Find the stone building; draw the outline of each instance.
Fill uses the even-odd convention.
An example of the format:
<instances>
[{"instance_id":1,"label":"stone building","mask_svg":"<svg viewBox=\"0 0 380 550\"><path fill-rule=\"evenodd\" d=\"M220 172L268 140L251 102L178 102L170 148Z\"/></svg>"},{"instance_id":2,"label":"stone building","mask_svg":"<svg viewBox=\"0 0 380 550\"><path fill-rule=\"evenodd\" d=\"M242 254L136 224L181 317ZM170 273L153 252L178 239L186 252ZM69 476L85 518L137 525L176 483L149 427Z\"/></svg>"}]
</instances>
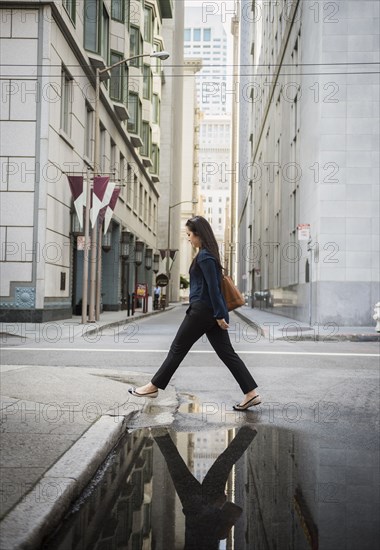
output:
<instances>
[{"instance_id":1,"label":"stone building","mask_svg":"<svg viewBox=\"0 0 380 550\"><path fill-rule=\"evenodd\" d=\"M143 58L116 67L100 84L100 171L114 180L121 191L103 249L102 308L110 310L125 308L137 282L148 284L150 294L152 285L152 258L157 252L158 217L160 194L160 150L163 136L172 119L162 124L160 108L163 89L171 86L171 81L165 81L165 63L148 55L165 50L163 32L165 21L172 20L174 7L171 0L126 1L122 0L42 0L38 2L8 2L0 8L1 34L1 212L1 319L11 321L44 321L71 317L80 307L82 292L83 253L77 245L81 230L77 225L66 175L77 174L92 175L94 169L95 67L105 68L124 58L145 54ZM142 262L135 261L136 241L142 248ZM170 149L166 153L165 164L171 153Z\"/></svg>"},{"instance_id":2,"label":"stone building","mask_svg":"<svg viewBox=\"0 0 380 550\"><path fill-rule=\"evenodd\" d=\"M251 304L313 324L330 322L347 326L372 324L373 305L378 301L379 277L379 96L378 61L379 57L378 2L337 1L328 5L323 2L243 2L241 6L241 64L246 68L240 84L240 147L238 284L249 295ZM306 224L305 240L300 240L299 224ZM245 121L249 110L249 131Z\"/></svg>"}]
</instances>

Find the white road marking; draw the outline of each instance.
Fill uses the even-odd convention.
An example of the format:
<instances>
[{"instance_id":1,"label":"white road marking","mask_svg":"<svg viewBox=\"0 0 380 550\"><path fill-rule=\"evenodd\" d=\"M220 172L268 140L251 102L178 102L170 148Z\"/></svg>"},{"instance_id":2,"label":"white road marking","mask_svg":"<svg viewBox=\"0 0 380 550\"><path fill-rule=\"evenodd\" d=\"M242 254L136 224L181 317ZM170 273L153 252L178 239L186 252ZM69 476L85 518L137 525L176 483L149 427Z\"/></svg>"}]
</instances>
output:
<instances>
[{"instance_id":1,"label":"white road marking","mask_svg":"<svg viewBox=\"0 0 380 550\"><path fill-rule=\"evenodd\" d=\"M168 353L169 349L128 349L127 347L122 349L94 348L49 348L3 347L1 351L29 351L43 351L76 352L83 352L132 353ZM279 351L268 351L236 350L239 355L247 354L258 355L289 355L312 356L329 356L352 357L380 357L380 354L370 353L342 353L336 352L332 353L322 352L301 352ZM187 353L198 354L213 354L216 352L212 350L191 350Z\"/></svg>"}]
</instances>

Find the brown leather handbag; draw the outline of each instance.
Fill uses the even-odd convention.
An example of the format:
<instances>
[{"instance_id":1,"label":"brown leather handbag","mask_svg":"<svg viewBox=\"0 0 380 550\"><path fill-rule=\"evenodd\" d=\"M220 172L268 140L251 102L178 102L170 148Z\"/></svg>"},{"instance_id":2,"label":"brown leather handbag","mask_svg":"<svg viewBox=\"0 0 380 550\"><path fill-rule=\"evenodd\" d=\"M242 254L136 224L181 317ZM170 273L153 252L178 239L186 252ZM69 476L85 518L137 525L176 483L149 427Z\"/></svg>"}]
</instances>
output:
<instances>
[{"instance_id":1,"label":"brown leather handbag","mask_svg":"<svg viewBox=\"0 0 380 550\"><path fill-rule=\"evenodd\" d=\"M222 275L221 287L222 293L226 302L227 307L228 311L233 310L245 304L245 300L243 296L237 288L234 283L231 277L227 275Z\"/></svg>"}]
</instances>

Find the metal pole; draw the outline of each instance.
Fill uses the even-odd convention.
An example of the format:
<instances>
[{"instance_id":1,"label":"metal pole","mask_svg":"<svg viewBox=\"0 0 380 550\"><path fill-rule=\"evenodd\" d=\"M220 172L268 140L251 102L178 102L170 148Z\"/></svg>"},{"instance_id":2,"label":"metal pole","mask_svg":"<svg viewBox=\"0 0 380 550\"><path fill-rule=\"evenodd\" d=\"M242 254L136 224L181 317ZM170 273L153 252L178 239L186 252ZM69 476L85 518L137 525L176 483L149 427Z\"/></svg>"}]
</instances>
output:
<instances>
[{"instance_id":1,"label":"metal pole","mask_svg":"<svg viewBox=\"0 0 380 550\"><path fill-rule=\"evenodd\" d=\"M166 301L166 306L170 305L169 304L170 284L170 242L171 220L171 208L173 208L169 206L168 213L168 236L167 240L166 261L166 274L168 278L167 292Z\"/></svg>"},{"instance_id":2,"label":"metal pole","mask_svg":"<svg viewBox=\"0 0 380 550\"><path fill-rule=\"evenodd\" d=\"M236 263L238 250L236 245L237 241L237 229L236 198L238 182L237 171L238 150L237 146L238 142L238 105L234 100L232 108L232 115L231 132L232 136L231 147L231 185L230 183L231 195L230 210L231 214L230 219L231 223L230 228L230 252L231 250L229 269L229 273L237 282L237 270ZM238 75L239 57L239 3L236 12L231 22L231 32L233 36L233 62L234 74ZM233 84L239 85L239 78L236 76Z\"/></svg>"},{"instance_id":3,"label":"metal pole","mask_svg":"<svg viewBox=\"0 0 380 550\"><path fill-rule=\"evenodd\" d=\"M98 234L97 251L97 270L96 293L96 300L95 317L96 321L99 321L100 317L101 288L102 266L102 224L98 224L99 226Z\"/></svg>"},{"instance_id":4,"label":"metal pole","mask_svg":"<svg viewBox=\"0 0 380 550\"><path fill-rule=\"evenodd\" d=\"M91 240L91 260L90 283L90 293L89 316L89 322L95 322L96 283L97 260L96 258L97 246L97 229L96 224L92 227ZM95 125L94 148L94 176L98 175L99 171L99 148L100 142L99 138L100 128L99 112L100 88L100 72L97 66L96 71L95 105Z\"/></svg>"},{"instance_id":5,"label":"metal pole","mask_svg":"<svg viewBox=\"0 0 380 550\"><path fill-rule=\"evenodd\" d=\"M311 244L312 240L310 236L310 239L308 243L309 247L310 255L309 276L309 280L310 284L309 289L309 325L311 328L312 324L312 274L312 262L313 254L311 246Z\"/></svg>"},{"instance_id":6,"label":"metal pole","mask_svg":"<svg viewBox=\"0 0 380 550\"><path fill-rule=\"evenodd\" d=\"M82 322L84 325L87 321L87 313L88 291L88 267L89 245L89 228L90 202L90 193L91 189L89 172L87 170L86 181L86 200L85 213L84 236L84 252L83 263L82 286Z\"/></svg>"}]
</instances>

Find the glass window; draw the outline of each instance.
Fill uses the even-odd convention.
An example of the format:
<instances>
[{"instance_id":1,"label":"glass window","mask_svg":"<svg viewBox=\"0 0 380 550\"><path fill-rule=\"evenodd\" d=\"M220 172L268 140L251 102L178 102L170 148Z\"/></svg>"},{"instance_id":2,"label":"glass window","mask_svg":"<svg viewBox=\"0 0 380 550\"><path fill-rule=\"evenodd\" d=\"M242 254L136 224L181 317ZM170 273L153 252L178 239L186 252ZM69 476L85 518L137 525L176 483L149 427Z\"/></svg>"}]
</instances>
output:
<instances>
[{"instance_id":1,"label":"glass window","mask_svg":"<svg viewBox=\"0 0 380 550\"><path fill-rule=\"evenodd\" d=\"M105 127L102 125L100 125L100 169L103 173L104 172L106 168L106 143L107 133Z\"/></svg>"},{"instance_id":2,"label":"glass window","mask_svg":"<svg viewBox=\"0 0 380 550\"><path fill-rule=\"evenodd\" d=\"M147 222L148 220L148 194L146 190L144 192L144 222ZM149 532L148 533L149 535Z\"/></svg>"},{"instance_id":3,"label":"glass window","mask_svg":"<svg viewBox=\"0 0 380 550\"><path fill-rule=\"evenodd\" d=\"M136 212L137 211L138 195L138 177L135 173L134 178L134 185L133 204L133 208Z\"/></svg>"},{"instance_id":4,"label":"glass window","mask_svg":"<svg viewBox=\"0 0 380 550\"><path fill-rule=\"evenodd\" d=\"M123 192L122 190L125 199L127 199L127 194L128 188L125 181L126 179L126 165L127 165L125 157L120 153L119 175L121 185L124 185Z\"/></svg>"},{"instance_id":5,"label":"glass window","mask_svg":"<svg viewBox=\"0 0 380 550\"><path fill-rule=\"evenodd\" d=\"M152 78L152 74L151 70L150 65L145 65L144 63L143 70L143 98L151 100Z\"/></svg>"},{"instance_id":6,"label":"glass window","mask_svg":"<svg viewBox=\"0 0 380 550\"><path fill-rule=\"evenodd\" d=\"M158 94L153 94L152 106L153 108L153 122L157 124L161 123L160 122L160 100Z\"/></svg>"},{"instance_id":7,"label":"glass window","mask_svg":"<svg viewBox=\"0 0 380 550\"><path fill-rule=\"evenodd\" d=\"M160 74L161 72L161 60L158 58L152 58L152 62L151 65L152 69L155 74ZM153 52L160 52L161 50L161 46L159 43L155 42L153 45Z\"/></svg>"},{"instance_id":8,"label":"glass window","mask_svg":"<svg viewBox=\"0 0 380 550\"><path fill-rule=\"evenodd\" d=\"M201 30L200 28L197 28L193 29L193 40L196 41L200 41L201 39Z\"/></svg>"},{"instance_id":9,"label":"glass window","mask_svg":"<svg viewBox=\"0 0 380 550\"><path fill-rule=\"evenodd\" d=\"M139 216L142 217L143 207L143 186L140 182L139 189Z\"/></svg>"},{"instance_id":10,"label":"glass window","mask_svg":"<svg viewBox=\"0 0 380 550\"><path fill-rule=\"evenodd\" d=\"M140 31L138 27L130 26L130 57L140 55L143 51L142 43L142 39ZM129 62L131 66L140 67L140 59L136 59Z\"/></svg>"},{"instance_id":11,"label":"glass window","mask_svg":"<svg viewBox=\"0 0 380 550\"><path fill-rule=\"evenodd\" d=\"M102 16L101 39L101 55L108 65L109 53L109 19L108 12L103 4Z\"/></svg>"},{"instance_id":12,"label":"glass window","mask_svg":"<svg viewBox=\"0 0 380 550\"><path fill-rule=\"evenodd\" d=\"M153 164L149 171L154 174L159 175L159 154L160 156L158 145L156 144L152 144L152 155L151 159Z\"/></svg>"},{"instance_id":13,"label":"glass window","mask_svg":"<svg viewBox=\"0 0 380 550\"><path fill-rule=\"evenodd\" d=\"M121 63L120 65L116 67L111 70L110 93L111 99L121 102L125 102L127 97L128 83L128 70L125 64ZM123 55L115 52L111 52L111 59L110 64L112 65L123 59Z\"/></svg>"},{"instance_id":14,"label":"glass window","mask_svg":"<svg viewBox=\"0 0 380 550\"><path fill-rule=\"evenodd\" d=\"M151 8L149 7L145 7L144 10L144 40L148 42L152 43L153 35L153 12Z\"/></svg>"},{"instance_id":15,"label":"glass window","mask_svg":"<svg viewBox=\"0 0 380 550\"><path fill-rule=\"evenodd\" d=\"M209 28L207 29L203 29L203 40L206 41L210 41L211 39L211 29Z\"/></svg>"},{"instance_id":16,"label":"glass window","mask_svg":"<svg viewBox=\"0 0 380 550\"><path fill-rule=\"evenodd\" d=\"M76 10L76 0L63 0L63 4L65 8L73 22L75 22Z\"/></svg>"},{"instance_id":17,"label":"glass window","mask_svg":"<svg viewBox=\"0 0 380 550\"><path fill-rule=\"evenodd\" d=\"M128 122L128 131L135 134L139 134L139 121L140 111L139 107L140 101L137 93L131 92L129 93L128 106L129 117Z\"/></svg>"},{"instance_id":18,"label":"glass window","mask_svg":"<svg viewBox=\"0 0 380 550\"><path fill-rule=\"evenodd\" d=\"M85 130L85 134L84 155L90 160L92 160L92 152L93 120L94 112L90 104L86 102L86 111Z\"/></svg>"},{"instance_id":19,"label":"glass window","mask_svg":"<svg viewBox=\"0 0 380 550\"><path fill-rule=\"evenodd\" d=\"M71 77L64 67L62 67L61 74L61 117L60 126L63 131L69 136L71 135L71 114L72 92L72 79Z\"/></svg>"},{"instance_id":20,"label":"glass window","mask_svg":"<svg viewBox=\"0 0 380 550\"><path fill-rule=\"evenodd\" d=\"M124 22L124 0L112 0L111 5L111 15L112 19L122 22Z\"/></svg>"},{"instance_id":21,"label":"glass window","mask_svg":"<svg viewBox=\"0 0 380 550\"><path fill-rule=\"evenodd\" d=\"M142 123L142 138L143 144L141 148L140 149L141 155L146 157L150 157L151 151L151 131L149 123L150 122L144 121Z\"/></svg>"},{"instance_id":22,"label":"glass window","mask_svg":"<svg viewBox=\"0 0 380 550\"><path fill-rule=\"evenodd\" d=\"M94 52L98 52L98 37L99 15L99 0L85 0L84 11L84 47L89 50Z\"/></svg>"},{"instance_id":23,"label":"glass window","mask_svg":"<svg viewBox=\"0 0 380 550\"><path fill-rule=\"evenodd\" d=\"M184 31L184 41L190 41L191 39L191 30L190 28L186 28Z\"/></svg>"},{"instance_id":24,"label":"glass window","mask_svg":"<svg viewBox=\"0 0 380 550\"><path fill-rule=\"evenodd\" d=\"M116 178L118 175L117 173L119 169L119 165L117 157L117 152L118 154L117 148L115 143L111 138L110 143L111 150L110 163L110 171L115 173Z\"/></svg>"}]
</instances>

